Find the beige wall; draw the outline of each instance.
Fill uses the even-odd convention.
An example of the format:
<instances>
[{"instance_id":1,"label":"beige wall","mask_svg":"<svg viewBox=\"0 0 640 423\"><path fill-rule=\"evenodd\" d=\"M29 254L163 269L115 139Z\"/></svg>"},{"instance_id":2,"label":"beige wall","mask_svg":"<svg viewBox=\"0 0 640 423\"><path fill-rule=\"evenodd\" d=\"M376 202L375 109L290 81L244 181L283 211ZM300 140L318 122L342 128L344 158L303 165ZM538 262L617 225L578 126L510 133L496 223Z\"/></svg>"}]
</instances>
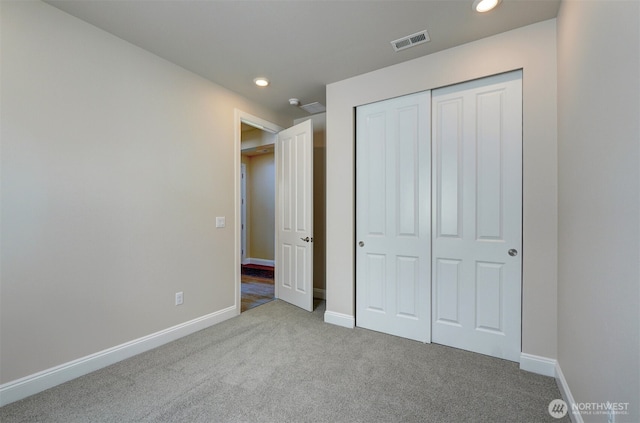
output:
<instances>
[{"instance_id":1,"label":"beige wall","mask_svg":"<svg viewBox=\"0 0 640 423\"><path fill-rule=\"evenodd\" d=\"M549 20L339 82L327 86L327 267L327 312L354 317L354 248L354 108L359 105L516 69L523 68L523 167L523 321L522 338L523 352L555 359L557 351L557 182L556 34L555 20Z\"/></svg>"},{"instance_id":2,"label":"beige wall","mask_svg":"<svg viewBox=\"0 0 640 423\"><path fill-rule=\"evenodd\" d=\"M326 173L326 113L320 113L307 118L295 119L294 124L300 123L306 120L311 119L313 123L313 142L314 146L313 151L313 199L314 203L313 208L313 223L314 227L313 234L314 249L313 270L314 288L317 290L325 290L326 284Z\"/></svg>"},{"instance_id":3,"label":"beige wall","mask_svg":"<svg viewBox=\"0 0 640 423\"><path fill-rule=\"evenodd\" d=\"M275 259L274 251L275 247L275 172L274 153L250 156L248 169L248 177L247 183L249 195L248 207L250 211L248 215L248 225L250 229L248 240L250 254L248 258L271 260Z\"/></svg>"},{"instance_id":4,"label":"beige wall","mask_svg":"<svg viewBox=\"0 0 640 423\"><path fill-rule=\"evenodd\" d=\"M287 127L289 122L233 93L43 3L1 1L1 139L1 225L0 349L1 383L5 383L235 305L235 225L237 154L234 150L234 107ZM174 293L184 291L184 306L174 307ZM215 216L226 216L226 228L215 229Z\"/></svg>"},{"instance_id":5,"label":"beige wall","mask_svg":"<svg viewBox=\"0 0 640 423\"><path fill-rule=\"evenodd\" d=\"M564 1L558 16L559 179L559 234L558 355L559 363L576 402L629 402L629 414L616 416L616 423L640 421L640 240L640 30L640 4L636 1ZM605 422L606 415L583 415L585 422Z\"/></svg>"}]
</instances>

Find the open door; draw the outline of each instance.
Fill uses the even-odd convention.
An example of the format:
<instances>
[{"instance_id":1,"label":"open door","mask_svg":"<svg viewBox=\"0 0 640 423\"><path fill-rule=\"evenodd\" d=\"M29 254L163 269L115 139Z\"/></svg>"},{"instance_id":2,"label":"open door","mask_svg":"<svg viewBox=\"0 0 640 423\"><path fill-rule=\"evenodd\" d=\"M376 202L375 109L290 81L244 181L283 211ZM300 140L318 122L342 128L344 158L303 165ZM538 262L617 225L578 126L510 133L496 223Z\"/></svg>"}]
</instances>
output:
<instances>
[{"instance_id":1,"label":"open door","mask_svg":"<svg viewBox=\"0 0 640 423\"><path fill-rule=\"evenodd\" d=\"M276 208L275 293L276 297L309 311L313 311L313 129L311 120L308 120L278 133L275 148L276 183Z\"/></svg>"}]
</instances>

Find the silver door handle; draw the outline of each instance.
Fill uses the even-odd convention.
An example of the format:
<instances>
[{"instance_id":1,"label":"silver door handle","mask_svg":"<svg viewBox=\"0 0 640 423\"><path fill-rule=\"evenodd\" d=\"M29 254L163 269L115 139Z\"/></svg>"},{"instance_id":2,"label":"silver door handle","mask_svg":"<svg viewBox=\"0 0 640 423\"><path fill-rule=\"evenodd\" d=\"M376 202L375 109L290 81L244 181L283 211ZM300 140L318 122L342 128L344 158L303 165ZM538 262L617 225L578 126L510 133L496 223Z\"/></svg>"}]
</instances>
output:
<instances>
[{"instance_id":1,"label":"silver door handle","mask_svg":"<svg viewBox=\"0 0 640 423\"><path fill-rule=\"evenodd\" d=\"M363 241L359 241L358 245L361 247L363 247L365 245Z\"/></svg>"},{"instance_id":2,"label":"silver door handle","mask_svg":"<svg viewBox=\"0 0 640 423\"><path fill-rule=\"evenodd\" d=\"M518 255L518 251L515 249L510 249L508 252L509 255L513 257L517 256Z\"/></svg>"}]
</instances>

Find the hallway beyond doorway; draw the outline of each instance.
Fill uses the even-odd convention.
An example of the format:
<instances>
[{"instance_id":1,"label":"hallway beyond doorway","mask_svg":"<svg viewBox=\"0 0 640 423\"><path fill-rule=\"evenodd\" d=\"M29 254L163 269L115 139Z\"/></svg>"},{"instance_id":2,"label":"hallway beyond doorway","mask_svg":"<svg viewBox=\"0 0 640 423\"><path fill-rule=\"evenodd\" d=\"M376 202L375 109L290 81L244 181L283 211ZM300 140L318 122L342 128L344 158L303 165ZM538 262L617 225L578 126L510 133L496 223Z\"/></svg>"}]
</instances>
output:
<instances>
[{"instance_id":1,"label":"hallway beyond doorway","mask_svg":"<svg viewBox=\"0 0 640 423\"><path fill-rule=\"evenodd\" d=\"M241 266L241 312L242 312L266 303L275 299L274 286L274 268L270 266L265 266L249 264Z\"/></svg>"}]
</instances>

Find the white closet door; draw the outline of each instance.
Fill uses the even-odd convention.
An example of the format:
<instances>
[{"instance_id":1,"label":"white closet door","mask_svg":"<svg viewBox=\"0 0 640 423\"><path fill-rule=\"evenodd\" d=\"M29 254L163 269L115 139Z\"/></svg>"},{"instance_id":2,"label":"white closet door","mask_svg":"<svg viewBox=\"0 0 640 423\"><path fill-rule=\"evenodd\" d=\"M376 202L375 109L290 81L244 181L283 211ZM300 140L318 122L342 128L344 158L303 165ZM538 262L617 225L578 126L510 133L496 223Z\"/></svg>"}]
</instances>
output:
<instances>
[{"instance_id":1,"label":"white closet door","mask_svg":"<svg viewBox=\"0 0 640 423\"><path fill-rule=\"evenodd\" d=\"M519 362L521 347L521 265L522 222L522 72L517 71L432 91L433 157L433 194L432 291L433 299L432 342L443 344Z\"/></svg>"},{"instance_id":2,"label":"white closet door","mask_svg":"<svg viewBox=\"0 0 640 423\"><path fill-rule=\"evenodd\" d=\"M356 325L361 327L425 342L430 341L430 196L430 92L423 92L357 108L356 161L356 281Z\"/></svg>"}]
</instances>

